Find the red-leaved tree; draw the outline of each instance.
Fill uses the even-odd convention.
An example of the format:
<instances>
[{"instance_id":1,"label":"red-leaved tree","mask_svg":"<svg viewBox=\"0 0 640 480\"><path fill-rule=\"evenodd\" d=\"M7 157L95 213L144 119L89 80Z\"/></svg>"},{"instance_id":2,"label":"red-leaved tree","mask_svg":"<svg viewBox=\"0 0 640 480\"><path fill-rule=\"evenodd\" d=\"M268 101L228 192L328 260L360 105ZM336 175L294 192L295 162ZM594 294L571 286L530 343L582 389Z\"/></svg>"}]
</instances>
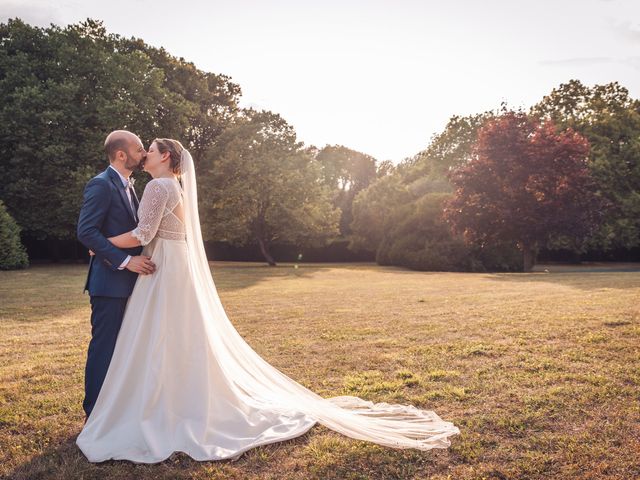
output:
<instances>
[{"instance_id":1,"label":"red-leaved tree","mask_svg":"<svg viewBox=\"0 0 640 480\"><path fill-rule=\"evenodd\" d=\"M479 131L472 158L469 162L450 173L450 178L455 188L455 195L445 206L445 217L456 233L462 233L468 242L483 245L494 243L514 243L523 253L524 271L530 271L534 265L536 249L545 245L553 238L566 238L577 244L594 231L600 220L603 205L597 195L587 164L589 145L585 138L571 129L559 132L551 122L540 123L522 112L509 111L486 122Z\"/></svg>"}]
</instances>

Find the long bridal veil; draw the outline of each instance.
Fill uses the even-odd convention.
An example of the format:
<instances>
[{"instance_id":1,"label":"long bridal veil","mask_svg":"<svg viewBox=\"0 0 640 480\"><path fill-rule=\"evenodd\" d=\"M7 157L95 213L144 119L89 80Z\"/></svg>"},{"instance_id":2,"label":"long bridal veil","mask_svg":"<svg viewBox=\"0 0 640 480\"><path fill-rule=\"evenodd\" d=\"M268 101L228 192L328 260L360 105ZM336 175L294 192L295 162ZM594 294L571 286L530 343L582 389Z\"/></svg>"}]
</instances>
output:
<instances>
[{"instance_id":1,"label":"long bridal veil","mask_svg":"<svg viewBox=\"0 0 640 480\"><path fill-rule=\"evenodd\" d=\"M197 299L207 319L206 331L207 337L230 386L246 404L269 411L286 412L302 412L327 427L350 437L396 448L413 448L423 450L435 448L447 448L451 444L449 437L461 432L452 422L443 421L434 411L422 410L410 405L375 403L353 396L321 397L284 374L260 357L244 340L234 327L226 314L215 287L204 248L198 211L196 176L193 160L189 152L184 148L181 158L185 221L189 266L197 291Z\"/></svg>"}]
</instances>

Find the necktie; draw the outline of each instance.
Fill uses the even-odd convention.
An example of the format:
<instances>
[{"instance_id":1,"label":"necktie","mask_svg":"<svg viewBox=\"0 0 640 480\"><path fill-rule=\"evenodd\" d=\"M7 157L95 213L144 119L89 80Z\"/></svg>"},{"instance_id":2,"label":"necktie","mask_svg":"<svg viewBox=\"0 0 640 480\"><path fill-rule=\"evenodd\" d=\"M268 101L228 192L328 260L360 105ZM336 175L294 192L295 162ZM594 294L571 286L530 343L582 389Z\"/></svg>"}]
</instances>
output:
<instances>
[{"instance_id":1,"label":"necktie","mask_svg":"<svg viewBox=\"0 0 640 480\"><path fill-rule=\"evenodd\" d=\"M137 222L137 217L135 203L135 193L133 187L133 183L131 180L127 179L127 183L125 187L125 188L128 192L129 202L131 209L135 219L136 219Z\"/></svg>"}]
</instances>

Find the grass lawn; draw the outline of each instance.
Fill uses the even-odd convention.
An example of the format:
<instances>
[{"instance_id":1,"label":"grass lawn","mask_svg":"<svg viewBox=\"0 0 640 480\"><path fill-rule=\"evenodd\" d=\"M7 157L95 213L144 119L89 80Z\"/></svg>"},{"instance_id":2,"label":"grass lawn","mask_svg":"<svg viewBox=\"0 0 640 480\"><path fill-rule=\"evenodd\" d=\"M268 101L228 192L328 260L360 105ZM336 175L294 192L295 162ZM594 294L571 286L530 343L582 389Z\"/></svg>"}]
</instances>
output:
<instances>
[{"instance_id":1,"label":"grass lawn","mask_svg":"<svg viewBox=\"0 0 640 480\"><path fill-rule=\"evenodd\" d=\"M631 479L640 477L640 272L559 272L520 274L425 273L368 264L285 264L272 268L257 263L213 262L212 269L221 298L234 325L260 355L289 376L324 396L351 394L371 400L411 404L436 411L443 419L454 422L461 431L448 450L395 450L345 437L319 425L297 439L253 449L236 462L196 462L181 453L158 465L142 465L112 461L94 465L86 461L74 442L81 429L84 364L90 332L88 296L82 294L86 265L34 266L24 271L0 272L0 477L28 479L53 478L96 479L116 478L261 479L513 479Z\"/></svg>"}]
</instances>

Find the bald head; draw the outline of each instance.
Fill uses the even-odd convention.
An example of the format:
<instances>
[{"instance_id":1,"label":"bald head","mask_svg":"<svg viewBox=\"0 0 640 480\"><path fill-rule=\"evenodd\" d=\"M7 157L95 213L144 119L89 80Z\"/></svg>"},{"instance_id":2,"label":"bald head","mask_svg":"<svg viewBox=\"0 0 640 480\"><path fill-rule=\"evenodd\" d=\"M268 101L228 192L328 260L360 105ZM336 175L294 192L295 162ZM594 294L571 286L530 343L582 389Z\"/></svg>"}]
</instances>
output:
<instances>
[{"instance_id":1,"label":"bald head","mask_svg":"<svg viewBox=\"0 0 640 480\"><path fill-rule=\"evenodd\" d=\"M115 160L117 152L120 151L128 152L132 145L142 144L138 136L126 130L115 130L108 135L104 143L104 147L110 161L111 163Z\"/></svg>"}]
</instances>

